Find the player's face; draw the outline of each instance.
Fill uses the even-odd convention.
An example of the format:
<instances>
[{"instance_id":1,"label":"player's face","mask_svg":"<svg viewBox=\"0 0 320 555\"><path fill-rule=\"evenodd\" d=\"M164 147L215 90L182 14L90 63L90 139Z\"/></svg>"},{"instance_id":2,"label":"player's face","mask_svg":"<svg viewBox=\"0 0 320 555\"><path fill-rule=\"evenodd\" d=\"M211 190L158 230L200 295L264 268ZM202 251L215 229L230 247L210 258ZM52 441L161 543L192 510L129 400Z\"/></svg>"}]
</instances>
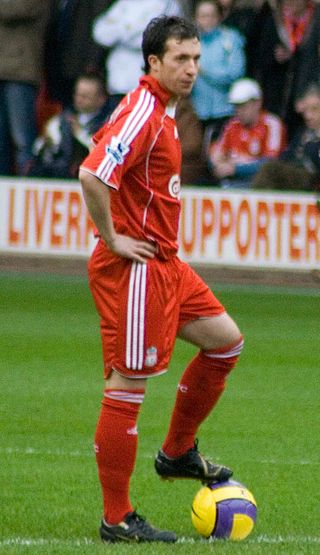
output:
<instances>
[{"instance_id":1,"label":"player's face","mask_svg":"<svg viewBox=\"0 0 320 555\"><path fill-rule=\"evenodd\" d=\"M150 75L154 76L159 82L161 86L169 91L174 98L185 97L189 95L191 91L199 70L200 48L200 43L197 38L187 39L180 41L174 38L169 38L166 43L166 49L165 53L161 59L153 55L149 56L150 69Z\"/></svg>"},{"instance_id":2,"label":"player's face","mask_svg":"<svg viewBox=\"0 0 320 555\"><path fill-rule=\"evenodd\" d=\"M302 114L306 124L308 128L316 131L320 131L320 98L316 95L308 95L303 99L302 110Z\"/></svg>"}]
</instances>

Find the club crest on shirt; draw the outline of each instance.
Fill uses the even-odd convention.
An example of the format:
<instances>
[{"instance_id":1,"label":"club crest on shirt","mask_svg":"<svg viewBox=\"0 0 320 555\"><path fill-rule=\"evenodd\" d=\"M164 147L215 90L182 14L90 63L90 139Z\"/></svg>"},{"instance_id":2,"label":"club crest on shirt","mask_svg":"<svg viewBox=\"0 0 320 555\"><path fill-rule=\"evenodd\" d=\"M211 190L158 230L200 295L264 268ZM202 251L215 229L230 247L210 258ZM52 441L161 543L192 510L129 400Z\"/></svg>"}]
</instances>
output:
<instances>
[{"instance_id":1,"label":"club crest on shirt","mask_svg":"<svg viewBox=\"0 0 320 555\"><path fill-rule=\"evenodd\" d=\"M157 348L153 346L151 346L146 350L145 365L145 366L150 367L152 367L156 365L158 359L157 352Z\"/></svg>"},{"instance_id":2,"label":"club crest on shirt","mask_svg":"<svg viewBox=\"0 0 320 555\"><path fill-rule=\"evenodd\" d=\"M129 150L129 147L116 136L113 136L109 145L106 146L106 152L115 163L120 165L123 164L125 155L126 155Z\"/></svg>"},{"instance_id":3,"label":"club crest on shirt","mask_svg":"<svg viewBox=\"0 0 320 555\"><path fill-rule=\"evenodd\" d=\"M181 184L180 176L178 174L174 174L170 179L169 181L168 188L170 195L174 198L180 198L180 194Z\"/></svg>"},{"instance_id":4,"label":"club crest on shirt","mask_svg":"<svg viewBox=\"0 0 320 555\"><path fill-rule=\"evenodd\" d=\"M256 156L258 155L261 149L260 147L260 143L256 138L254 141L253 139L249 145L249 151L251 155Z\"/></svg>"}]
</instances>

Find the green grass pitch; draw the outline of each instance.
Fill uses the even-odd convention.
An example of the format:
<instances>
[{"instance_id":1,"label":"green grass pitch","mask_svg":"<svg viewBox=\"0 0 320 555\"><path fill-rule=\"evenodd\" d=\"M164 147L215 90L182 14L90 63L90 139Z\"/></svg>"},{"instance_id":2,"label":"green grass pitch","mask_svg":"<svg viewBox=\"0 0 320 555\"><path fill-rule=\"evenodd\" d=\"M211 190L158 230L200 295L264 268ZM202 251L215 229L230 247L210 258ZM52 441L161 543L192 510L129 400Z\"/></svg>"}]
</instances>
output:
<instances>
[{"instance_id":1,"label":"green grass pitch","mask_svg":"<svg viewBox=\"0 0 320 555\"><path fill-rule=\"evenodd\" d=\"M199 434L200 451L234 468L234 478L247 485L256 497L258 508L258 521L249 539L239 543L223 542L210 543L199 537L191 525L190 510L192 500L200 485L190 481L160 482L153 469L153 458L165 435L175 394L176 385L183 368L194 352L193 348L181 342L177 342L169 373L149 381L148 391L139 422L139 449L136 469L132 481L132 497L137 510L156 525L175 530L182 539L173 546L154 544L104 546L99 539L97 531L101 513L101 501L92 446L95 425L100 407L103 385L98 321L85 278L2 273L0 277L1 319L0 348L0 427L0 553L10 554L133 554L237 554L320 554L320 517L319 340L320 295L318 290L295 290L217 285L215 291L239 325L246 338L245 349L237 368L230 377L228 387L217 408L204 424Z\"/></svg>"}]
</instances>

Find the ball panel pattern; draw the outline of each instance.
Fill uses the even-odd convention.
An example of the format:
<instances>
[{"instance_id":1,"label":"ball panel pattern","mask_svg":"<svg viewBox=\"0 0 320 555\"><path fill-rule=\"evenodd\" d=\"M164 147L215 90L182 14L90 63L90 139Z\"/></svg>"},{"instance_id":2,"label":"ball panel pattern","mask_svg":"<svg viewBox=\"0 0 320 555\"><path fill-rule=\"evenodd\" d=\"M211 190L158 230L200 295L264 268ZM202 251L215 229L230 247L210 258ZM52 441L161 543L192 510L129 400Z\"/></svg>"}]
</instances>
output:
<instances>
[{"instance_id":1,"label":"ball panel pattern","mask_svg":"<svg viewBox=\"0 0 320 555\"><path fill-rule=\"evenodd\" d=\"M216 517L216 505L213 498L213 493L211 489L205 486L200 489L197 493L194 499L192 506L192 521L194 526L200 534L206 537L209 537L215 525Z\"/></svg>"},{"instance_id":2,"label":"ball panel pattern","mask_svg":"<svg viewBox=\"0 0 320 555\"><path fill-rule=\"evenodd\" d=\"M202 487L197 493L192 504L192 521L195 528L202 536L222 539L241 540L245 539L252 531L255 524L257 513L257 507L255 499L251 492L241 483L230 480L226 482L214 484Z\"/></svg>"}]
</instances>

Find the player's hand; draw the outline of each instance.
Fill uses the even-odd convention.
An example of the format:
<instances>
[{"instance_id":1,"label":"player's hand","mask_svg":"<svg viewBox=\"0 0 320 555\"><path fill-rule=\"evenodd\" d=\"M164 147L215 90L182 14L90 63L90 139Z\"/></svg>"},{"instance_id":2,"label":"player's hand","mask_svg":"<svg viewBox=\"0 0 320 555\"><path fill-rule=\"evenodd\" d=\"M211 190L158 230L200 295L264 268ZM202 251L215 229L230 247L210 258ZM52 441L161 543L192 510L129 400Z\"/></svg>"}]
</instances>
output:
<instances>
[{"instance_id":1,"label":"player's hand","mask_svg":"<svg viewBox=\"0 0 320 555\"><path fill-rule=\"evenodd\" d=\"M156 251L156 247L153 243L141 240L135 239L126 235L116 234L113 239L108 241L107 243L111 251L120 256L126 258L142 263L146 263L150 259L154 258Z\"/></svg>"}]
</instances>

